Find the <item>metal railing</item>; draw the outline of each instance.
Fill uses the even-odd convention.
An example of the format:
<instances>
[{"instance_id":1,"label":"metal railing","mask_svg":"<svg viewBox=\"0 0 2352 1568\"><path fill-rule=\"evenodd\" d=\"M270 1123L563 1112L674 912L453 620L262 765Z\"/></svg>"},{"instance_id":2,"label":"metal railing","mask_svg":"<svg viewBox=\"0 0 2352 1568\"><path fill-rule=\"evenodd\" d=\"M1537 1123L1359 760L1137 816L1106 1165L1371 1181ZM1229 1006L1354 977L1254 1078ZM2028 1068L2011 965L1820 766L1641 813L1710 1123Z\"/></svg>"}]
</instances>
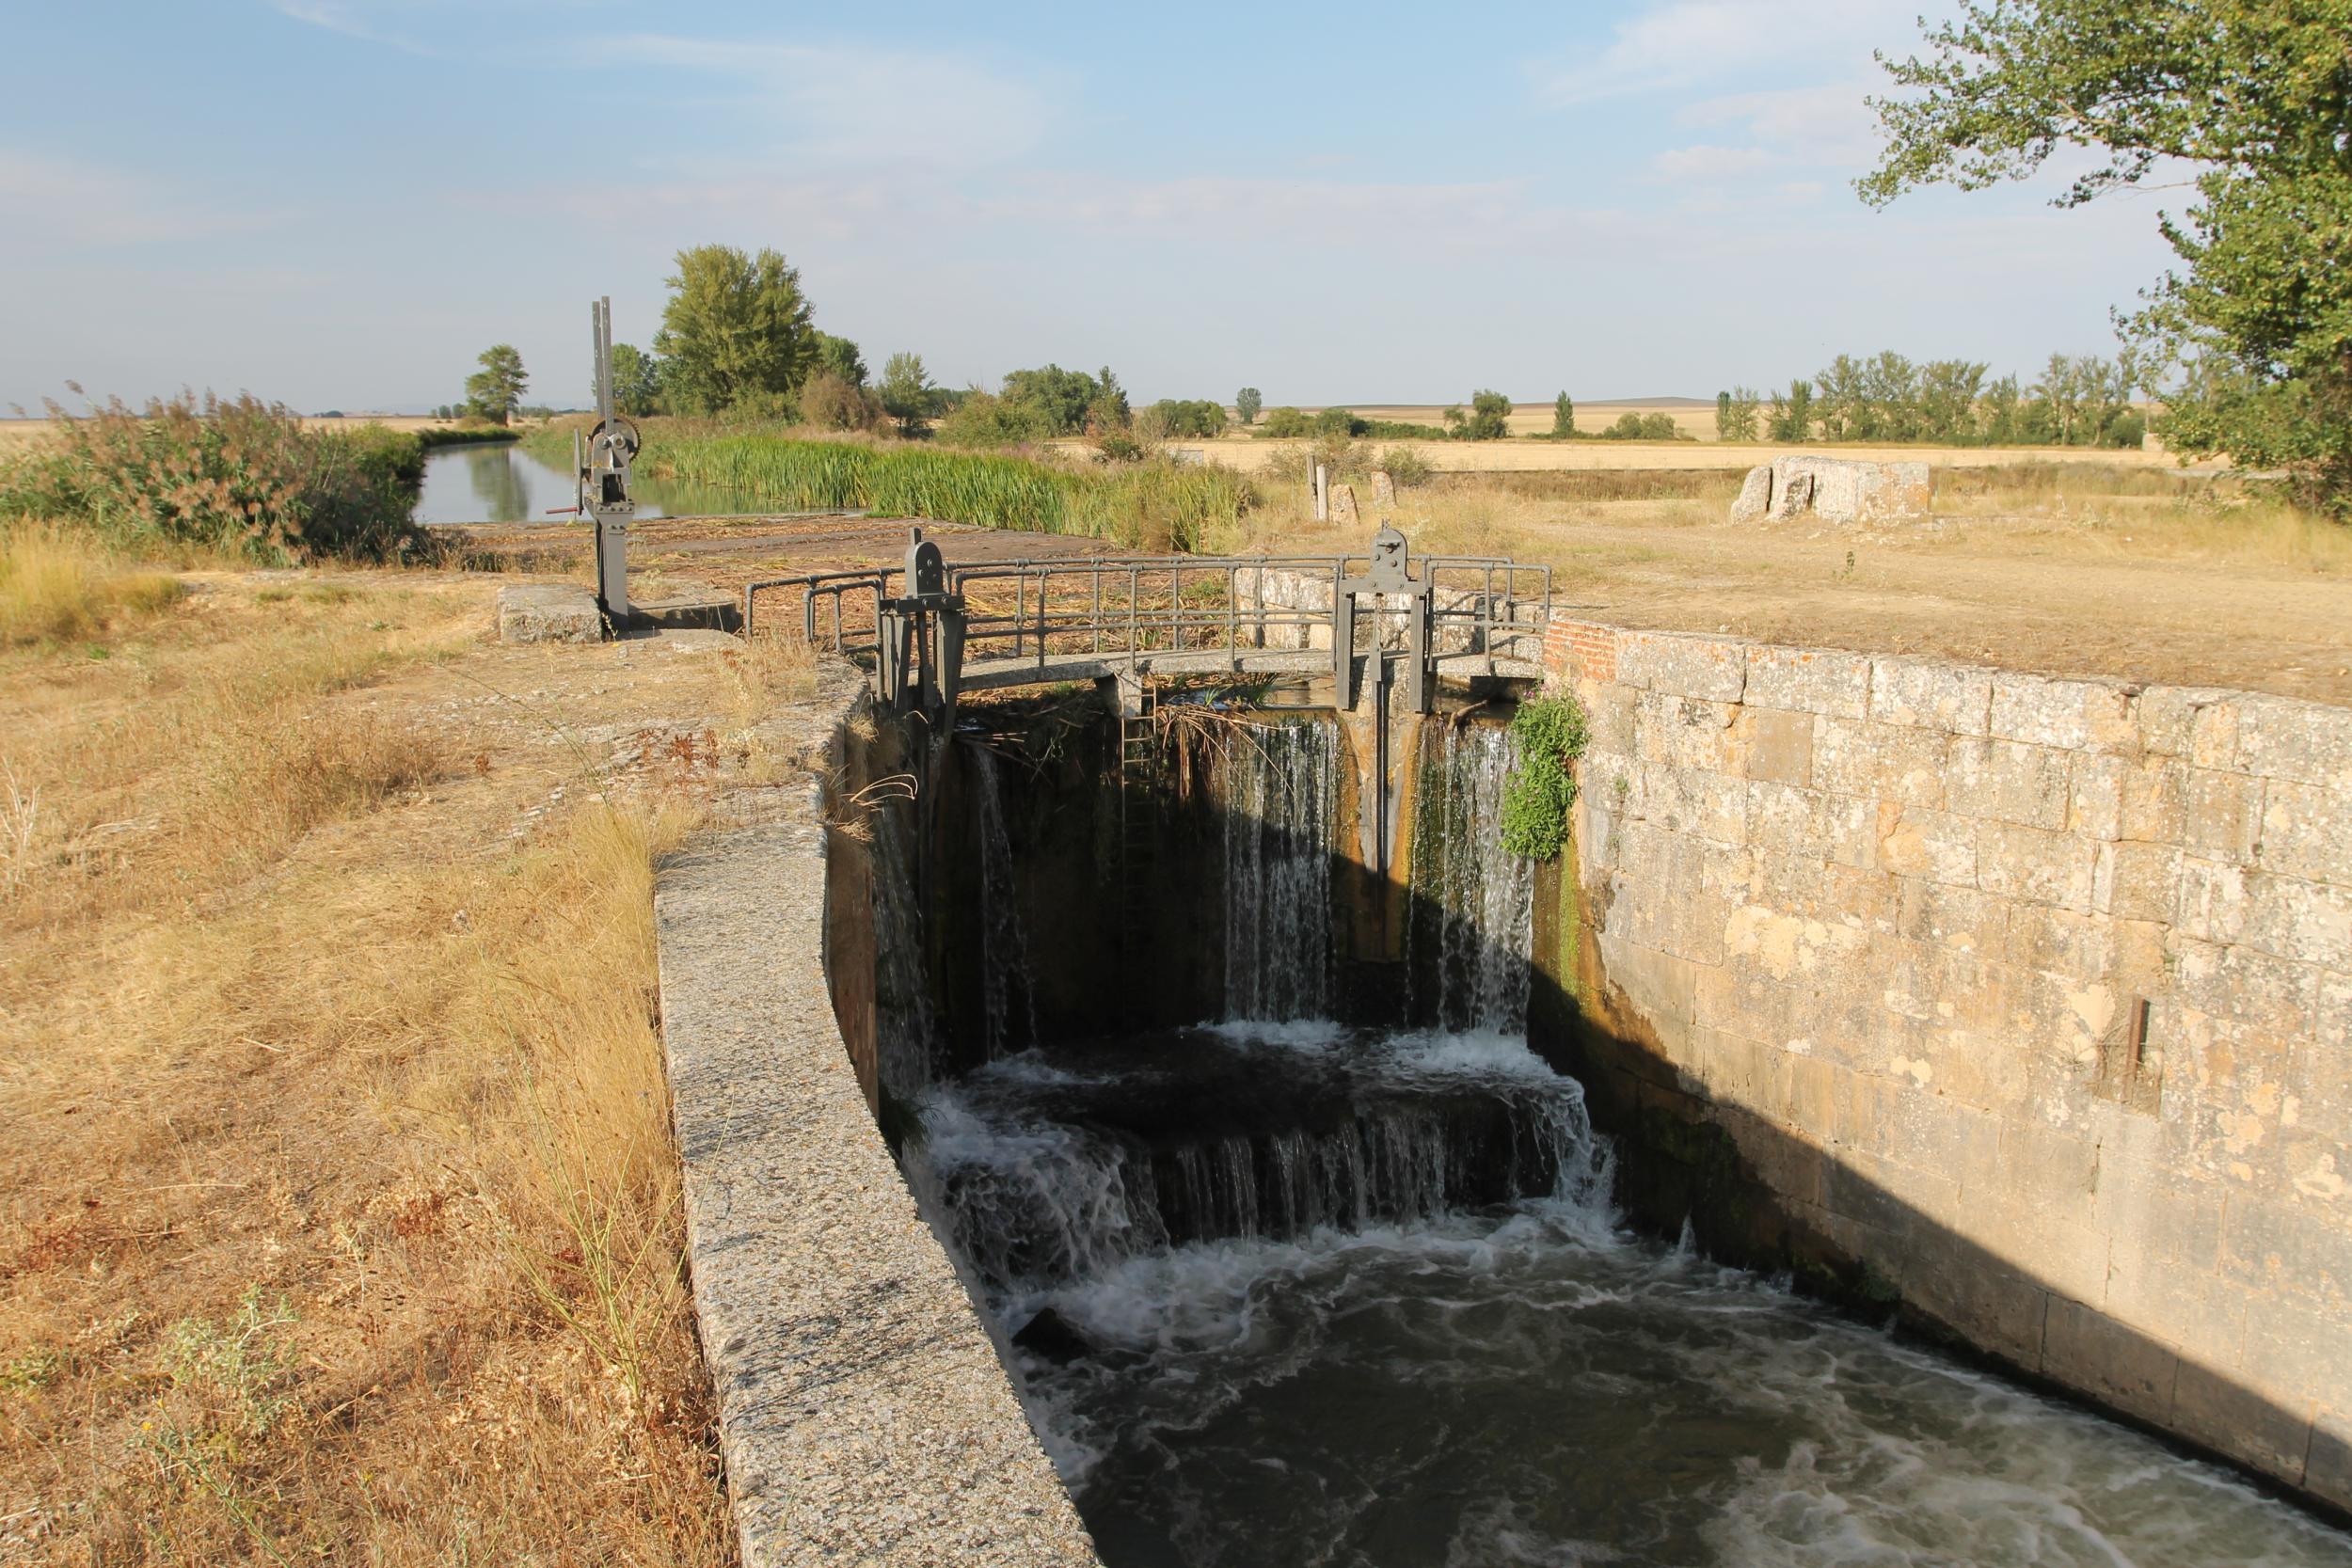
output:
<instances>
[{"instance_id":1,"label":"metal railing","mask_svg":"<svg viewBox=\"0 0 2352 1568\"><path fill-rule=\"evenodd\" d=\"M1330 648L1341 599L1373 564L1371 555L1321 557L1051 557L947 566L946 590L961 599L965 663L1034 658L1041 670L1054 656L1124 658L1176 652L1223 654L1235 662L1248 652L1277 647ZM1499 558L1408 556L1411 578L1428 586L1429 647L1434 656L1470 655L1537 664L1551 604L1551 570ZM760 629L759 596L798 588L802 637L847 657L877 655L883 607L907 592L904 568L891 566L766 578L745 585L743 623L747 636ZM1404 646L1402 619L1410 610L1400 594L1364 594L1353 618L1358 650Z\"/></svg>"}]
</instances>

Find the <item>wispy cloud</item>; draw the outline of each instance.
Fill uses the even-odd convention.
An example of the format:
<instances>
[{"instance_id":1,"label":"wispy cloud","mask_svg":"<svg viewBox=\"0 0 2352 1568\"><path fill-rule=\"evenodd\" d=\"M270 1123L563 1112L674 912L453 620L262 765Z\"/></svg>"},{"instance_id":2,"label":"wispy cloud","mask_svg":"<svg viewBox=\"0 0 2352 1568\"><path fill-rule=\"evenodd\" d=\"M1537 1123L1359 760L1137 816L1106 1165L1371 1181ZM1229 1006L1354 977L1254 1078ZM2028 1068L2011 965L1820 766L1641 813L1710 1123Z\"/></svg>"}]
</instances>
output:
<instances>
[{"instance_id":1,"label":"wispy cloud","mask_svg":"<svg viewBox=\"0 0 2352 1568\"><path fill-rule=\"evenodd\" d=\"M186 241L268 228L278 219L271 214L223 211L193 204L181 189L150 178L80 161L0 147L0 254L19 258L46 258L70 250Z\"/></svg>"},{"instance_id":2,"label":"wispy cloud","mask_svg":"<svg viewBox=\"0 0 2352 1568\"><path fill-rule=\"evenodd\" d=\"M270 0L275 9L290 19L363 41L377 43L419 55L434 54L427 45L385 26L380 19L389 7L362 0Z\"/></svg>"},{"instance_id":3,"label":"wispy cloud","mask_svg":"<svg viewBox=\"0 0 2352 1568\"><path fill-rule=\"evenodd\" d=\"M1053 119L1045 97L1036 87L1000 70L961 55L849 45L737 41L650 35L616 40L599 57L665 65L737 81L797 154L836 163L896 162L951 166L989 163L1025 154L1044 142Z\"/></svg>"},{"instance_id":4,"label":"wispy cloud","mask_svg":"<svg viewBox=\"0 0 2352 1568\"><path fill-rule=\"evenodd\" d=\"M1676 183L1703 183L1746 179L1775 163L1774 155L1756 147L1731 147L1701 144L1661 151L1651 158L1651 170L1661 180Z\"/></svg>"},{"instance_id":5,"label":"wispy cloud","mask_svg":"<svg viewBox=\"0 0 2352 1568\"><path fill-rule=\"evenodd\" d=\"M1781 67L1816 62L1842 75L1853 73L1856 60L1867 64L1871 42L1908 24L1917 0L1659 0L1619 22L1609 43L1588 57L1551 62L1537 71L1538 89L1554 103L1576 103L1712 85L1733 78L1751 80Z\"/></svg>"}]
</instances>

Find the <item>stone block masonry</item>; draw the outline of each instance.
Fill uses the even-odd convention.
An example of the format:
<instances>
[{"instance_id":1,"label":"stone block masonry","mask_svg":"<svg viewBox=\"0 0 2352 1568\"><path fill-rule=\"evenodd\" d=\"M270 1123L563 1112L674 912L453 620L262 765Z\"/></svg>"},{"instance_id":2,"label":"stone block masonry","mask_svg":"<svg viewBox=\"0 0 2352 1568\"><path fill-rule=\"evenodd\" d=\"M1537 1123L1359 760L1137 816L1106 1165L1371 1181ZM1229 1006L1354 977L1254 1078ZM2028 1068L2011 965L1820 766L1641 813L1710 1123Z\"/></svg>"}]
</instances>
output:
<instances>
[{"instance_id":1,"label":"stone block masonry","mask_svg":"<svg viewBox=\"0 0 2352 1568\"><path fill-rule=\"evenodd\" d=\"M2352 710L2238 692L2046 678L1928 661L1616 628L1557 619L1547 637L1548 676L1582 698L1593 730L1576 816L1578 974L1588 1020L1598 1022L1596 1100L1714 1126L1769 1212L1749 1223L1751 1248L1844 1270L1998 1357L2341 1507L2352 1506Z\"/></svg>"}]
</instances>

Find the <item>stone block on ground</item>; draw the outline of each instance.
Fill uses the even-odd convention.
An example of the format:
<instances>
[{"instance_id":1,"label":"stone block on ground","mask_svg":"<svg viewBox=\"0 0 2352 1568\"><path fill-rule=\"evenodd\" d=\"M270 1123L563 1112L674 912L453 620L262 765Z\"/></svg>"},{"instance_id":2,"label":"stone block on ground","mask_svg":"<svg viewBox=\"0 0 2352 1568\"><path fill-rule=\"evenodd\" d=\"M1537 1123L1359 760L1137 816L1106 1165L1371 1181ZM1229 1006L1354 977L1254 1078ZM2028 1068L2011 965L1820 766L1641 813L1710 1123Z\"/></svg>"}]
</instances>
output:
<instances>
[{"instance_id":1,"label":"stone block on ground","mask_svg":"<svg viewBox=\"0 0 2352 1568\"><path fill-rule=\"evenodd\" d=\"M1396 489L1392 476L1387 470L1375 470L1372 476L1374 487L1373 503L1375 509L1392 508L1396 503Z\"/></svg>"},{"instance_id":2,"label":"stone block on ground","mask_svg":"<svg viewBox=\"0 0 2352 1568\"><path fill-rule=\"evenodd\" d=\"M1731 509L1730 519L1733 523L1752 522L1762 519L1770 513L1772 499L1772 471L1769 466L1758 466L1749 470Z\"/></svg>"},{"instance_id":3,"label":"stone block on ground","mask_svg":"<svg viewBox=\"0 0 2352 1568\"><path fill-rule=\"evenodd\" d=\"M515 584L501 587L495 603L500 641L507 643L551 642L590 643L604 640L604 620L591 590L572 584Z\"/></svg>"},{"instance_id":4,"label":"stone block on ground","mask_svg":"<svg viewBox=\"0 0 2352 1568\"><path fill-rule=\"evenodd\" d=\"M1335 525L1349 527L1357 526L1360 520L1359 512L1353 486L1349 484L1337 484L1330 487L1329 520Z\"/></svg>"},{"instance_id":5,"label":"stone block on ground","mask_svg":"<svg viewBox=\"0 0 2352 1568\"><path fill-rule=\"evenodd\" d=\"M1825 521L1843 523L1923 520L1929 515L1932 488L1929 466L1923 462L1869 462L1793 454L1775 459L1770 471L1772 515L1785 519L1808 512Z\"/></svg>"}]
</instances>

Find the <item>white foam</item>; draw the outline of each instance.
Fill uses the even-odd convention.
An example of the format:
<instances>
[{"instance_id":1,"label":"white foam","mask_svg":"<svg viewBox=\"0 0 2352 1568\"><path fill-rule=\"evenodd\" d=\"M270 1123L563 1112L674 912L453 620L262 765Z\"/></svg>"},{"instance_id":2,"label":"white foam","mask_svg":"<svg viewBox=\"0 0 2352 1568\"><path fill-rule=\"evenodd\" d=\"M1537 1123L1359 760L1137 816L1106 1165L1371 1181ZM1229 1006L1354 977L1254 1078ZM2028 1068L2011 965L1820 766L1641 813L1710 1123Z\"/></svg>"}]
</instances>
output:
<instances>
[{"instance_id":1,"label":"white foam","mask_svg":"<svg viewBox=\"0 0 2352 1568\"><path fill-rule=\"evenodd\" d=\"M1237 1045L1262 1045L1311 1055L1323 1055L1345 1041L1349 1033L1345 1026L1328 1020L1303 1019L1288 1021L1252 1020L1230 1020L1200 1025L1206 1031Z\"/></svg>"}]
</instances>

